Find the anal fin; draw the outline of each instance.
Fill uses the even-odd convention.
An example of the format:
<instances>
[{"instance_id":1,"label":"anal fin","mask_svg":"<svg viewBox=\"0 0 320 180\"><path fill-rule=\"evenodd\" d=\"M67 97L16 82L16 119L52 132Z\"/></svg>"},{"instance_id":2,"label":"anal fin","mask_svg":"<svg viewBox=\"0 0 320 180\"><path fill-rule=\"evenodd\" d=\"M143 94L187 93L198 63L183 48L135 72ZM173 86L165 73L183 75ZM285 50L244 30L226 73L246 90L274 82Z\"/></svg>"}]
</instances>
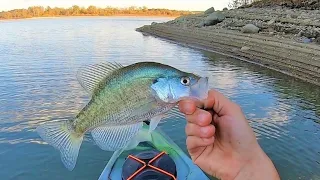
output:
<instances>
[{"instance_id":1,"label":"anal fin","mask_svg":"<svg viewBox=\"0 0 320 180\"><path fill-rule=\"evenodd\" d=\"M118 150L127 146L130 141L139 131L142 128L143 124L142 122L140 123L127 125L111 126L100 126L96 128L91 131L92 136L97 145L103 150L110 151L114 151Z\"/></svg>"}]
</instances>

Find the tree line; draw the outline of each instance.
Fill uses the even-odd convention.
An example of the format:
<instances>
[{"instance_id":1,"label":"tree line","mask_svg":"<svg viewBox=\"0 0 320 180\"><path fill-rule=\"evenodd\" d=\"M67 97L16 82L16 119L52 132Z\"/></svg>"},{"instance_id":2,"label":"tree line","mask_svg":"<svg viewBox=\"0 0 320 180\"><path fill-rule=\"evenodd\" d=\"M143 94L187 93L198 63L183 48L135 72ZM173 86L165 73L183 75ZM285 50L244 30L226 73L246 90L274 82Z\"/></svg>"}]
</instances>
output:
<instances>
[{"instance_id":1,"label":"tree line","mask_svg":"<svg viewBox=\"0 0 320 180\"><path fill-rule=\"evenodd\" d=\"M16 9L8 11L4 11L0 12L0 19L17 19L22 18L43 17L66 16L101 16L124 15L136 15L157 16L177 16L186 15L194 12L188 11L173 10L165 9L150 9L146 7L137 7L133 6L126 8L119 8L109 7L101 8L94 6L90 6L86 8L75 5L69 8L61 8L57 7L51 8L52 7L33 6L26 9Z\"/></svg>"}]
</instances>

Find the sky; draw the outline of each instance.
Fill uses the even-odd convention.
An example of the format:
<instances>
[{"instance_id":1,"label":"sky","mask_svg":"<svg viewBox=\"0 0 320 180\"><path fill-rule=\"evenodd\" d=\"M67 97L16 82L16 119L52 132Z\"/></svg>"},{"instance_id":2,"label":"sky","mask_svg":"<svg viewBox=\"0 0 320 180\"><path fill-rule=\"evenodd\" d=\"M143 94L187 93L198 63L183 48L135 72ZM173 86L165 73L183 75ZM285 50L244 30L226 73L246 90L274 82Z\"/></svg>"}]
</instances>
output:
<instances>
[{"instance_id":1,"label":"sky","mask_svg":"<svg viewBox=\"0 0 320 180\"><path fill-rule=\"evenodd\" d=\"M42 6L47 7L45 6L58 7L70 7L73 5L77 5L86 7L90 5L101 7L110 6L116 7L120 7L139 6L137 7L146 6L149 8L162 8L183 10L202 11L207 9L213 6L217 10L221 10L228 5L229 0L0 0L0 11L4 11L9 10L21 8L26 8L30 6Z\"/></svg>"}]
</instances>

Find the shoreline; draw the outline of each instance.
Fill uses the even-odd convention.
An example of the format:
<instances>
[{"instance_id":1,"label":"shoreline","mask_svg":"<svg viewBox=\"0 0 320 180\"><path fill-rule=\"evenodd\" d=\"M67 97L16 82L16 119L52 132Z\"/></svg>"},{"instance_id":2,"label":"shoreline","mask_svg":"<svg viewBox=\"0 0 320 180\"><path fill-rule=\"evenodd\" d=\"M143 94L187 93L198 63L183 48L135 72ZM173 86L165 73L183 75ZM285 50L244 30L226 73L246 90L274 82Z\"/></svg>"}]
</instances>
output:
<instances>
[{"instance_id":1,"label":"shoreline","mask_svg":"<svg viewBox=\"0 0 320 180\"><path fill-rule=\"evenodd\" d=\"M240 28L231 27L225 25L229 21L236 25L240 20L234 18L236 13L237 18L242 15L248 16L245 11L251 11L252 7L246 9L230 10L221 12L226 18L225 22L221 22L211 26L199 26L208 15L202 14L182 16L172 21L161 23L154 23L135 29L139 32L164 39L176 43L193 48L225 55L236 59L265 67L304 81L320 86L320 45L315 42L310 41L317 38L311 38L309 43L299 42L299 38L304 38L291 33L274 32L270 33L262 31L258 33L243 33ZM247 20L250 16L244 20L246 23L256 21L254 20ZM266 17L266 24L274 17ZM250 14L256 17L260 14ZM262 8L257 11L264 10L268 8ZM315 21L310 21L314 26Z\"/></svg>"}]
</instances>

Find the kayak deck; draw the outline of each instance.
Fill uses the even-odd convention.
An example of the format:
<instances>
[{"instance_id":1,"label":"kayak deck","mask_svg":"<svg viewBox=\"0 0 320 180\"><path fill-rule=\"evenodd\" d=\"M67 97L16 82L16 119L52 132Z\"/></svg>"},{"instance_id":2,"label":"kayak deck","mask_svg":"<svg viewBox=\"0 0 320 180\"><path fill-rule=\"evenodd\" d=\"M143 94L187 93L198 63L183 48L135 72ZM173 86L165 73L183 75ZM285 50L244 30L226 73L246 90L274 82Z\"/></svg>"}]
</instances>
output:
<instances>
[{"instance_id":1,"label":"kayak deck","mask_svg":"<svg viewBox=\"0 0 320 180\"><path fill-rule=\"evenodd\" d=\"M177 175L176 179L180 180L195 180L193 179L210 180L201 169L193 163L191 159L168 137L158 128L149 134L148 130L148 126L146 126L141 130L144 140L140 140L139 146L137 146L133 149L129 150L122 149L114 152L113 156L111 157L99 178L99 180L117 180L121 179L122 175L122 168L128 156L135 153L143 151L155 149L159 151L164 152L171 157L174 162L176 166L177 171Z\"/></svg>"}]
</instances>

